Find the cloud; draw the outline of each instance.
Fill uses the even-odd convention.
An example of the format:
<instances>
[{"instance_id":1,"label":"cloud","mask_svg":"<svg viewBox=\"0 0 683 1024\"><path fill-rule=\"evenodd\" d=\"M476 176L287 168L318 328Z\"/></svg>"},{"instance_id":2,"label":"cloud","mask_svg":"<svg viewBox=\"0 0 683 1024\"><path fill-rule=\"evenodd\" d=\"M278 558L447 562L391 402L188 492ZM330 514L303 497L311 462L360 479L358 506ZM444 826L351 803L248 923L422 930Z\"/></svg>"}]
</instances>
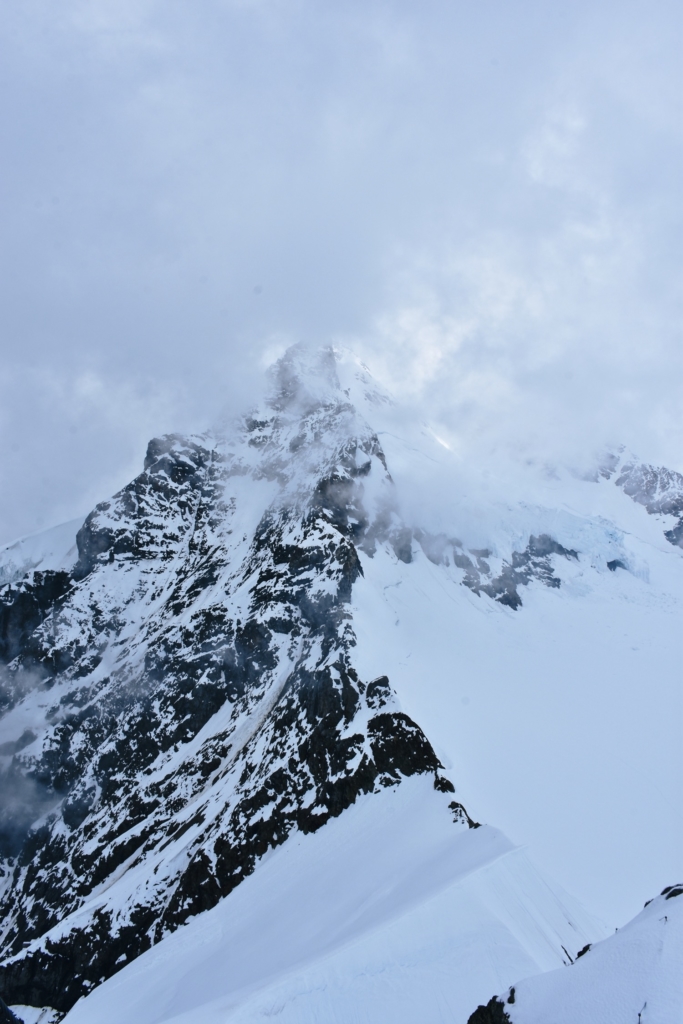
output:
<instances>
[{"instance_id":1,"label":"cloud","mask_svg":"<svg viewBox=\"0 0 683 1024\"><path fill-rule=\"evenodd\" d=\"M245 403L257 386L263 354L287 340L319 343L349 338L409 402L438 419L441 431L464 450L474 444L579 448L614 433L649 459L679 458L679 320L680 138L675 109L674 4L447 3L443 1L319 5L311 0L203 3L73 0L57 6L32 0L9 11L0 28L0 53L7 85L0 96L4 143L0 292L5 398L1 443L20 450L4 460L0 535L8 540L103 493L142 459L144 434L204 425L222 409ZM74 407L88 448L69 440ZM77 389L98 380L100 399L87 400Z\"/></svg>"},{"instance_id":2,"label":"cloud","mask_svg":"<svg viewBox=\"0 0 683 1024\"><path fill-rule=\"evenodd\" d=\"M0 374L0 431L7 440L0 465L0 519L5 525L7 538L32 533L82 515L142 470L141 454L150 435L170 429L179 416L180 394L133 380L116 380L91 370L71 372L50 367L13 367L5 367ZM116 459L102 460L102 438L116 438Z\"/></svg>"},{"instance_id":3,"label":"cloud","mask_svg":"<svg viewBox=\"0 0 683 1024\"><path fill-rule=\"evenodd\" d=\"M455 449L475 452L479 458L502 448L512 455L583 462L605 446L626 445L648 459L682 469L683 427L679 413L683 396L683 350L680 344L680 297L677 265L669 250L670 219L679 209L677 196L665 189L657 198L657 164L671 142L670 132L649 168L655 175L641 182L639 189L621 194L619 178L630 155L634 110L629 106L610 114L621 116L625 150L601 147L603 94L592 95L583 85L570 101L559 102L553 91L506 161L509 179L500 186L505 195L506 217L481 215L473 229L459 238L434 235L426 246L398 251L392 269L393 291L370 331L356 341L360 349L397 393L430 416ZM656 117L656 131L663 130L665 119Z\"/></svg>"}]
</instances>

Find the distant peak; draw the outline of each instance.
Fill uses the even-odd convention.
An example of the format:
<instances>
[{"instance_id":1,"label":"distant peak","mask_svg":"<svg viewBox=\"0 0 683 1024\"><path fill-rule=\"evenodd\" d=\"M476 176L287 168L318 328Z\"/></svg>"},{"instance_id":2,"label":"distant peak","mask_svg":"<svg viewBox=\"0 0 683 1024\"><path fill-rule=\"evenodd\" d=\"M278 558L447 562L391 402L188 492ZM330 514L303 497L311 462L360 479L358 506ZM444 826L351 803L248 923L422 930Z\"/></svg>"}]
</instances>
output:
<instances>
[{"instance_id":1,"label":"distant peak","mask_svg":"<svg viewBox=\"0 0 683 1024\"><path fill-rule=\"evenodd\" d=\"M336 365L336 354L332 346L310 348L302 344L297 344L290 347L269 370L270 384L268 404L277 411L294 410L298 412L305 412L327 402L339 399L341 390Z\"/></svg>"},{"instance_id":2,"label":"distant peak","mask_svg":"<svg viewBox=\"0 0 683 1024\"><path fill-rule=\"evenodd\" d=\"M269 391L267 401L269 406L279 412L286 410L304 414L322 405L341 402L352 402L360 411L369 412L382 406L393 405L393 398L373 377L368 368L351 350L331 344L317 347L297 344L290 347L269 369Z\"/></svg>"}]
</instances>

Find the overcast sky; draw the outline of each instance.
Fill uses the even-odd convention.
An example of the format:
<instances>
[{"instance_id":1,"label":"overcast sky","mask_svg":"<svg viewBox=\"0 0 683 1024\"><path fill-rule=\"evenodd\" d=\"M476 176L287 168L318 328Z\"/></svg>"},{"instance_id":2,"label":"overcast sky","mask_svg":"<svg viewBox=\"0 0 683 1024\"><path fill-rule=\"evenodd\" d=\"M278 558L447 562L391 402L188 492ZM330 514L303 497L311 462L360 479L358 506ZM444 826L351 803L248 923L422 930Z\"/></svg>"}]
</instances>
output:
<instances>
[{"instance_id":1,"label":"overcast sky","mask_svg":"<svg viewBox=\"0 0 683 1024\"><path fill-rule=\"evenodd\" d=\"M253 393L263 365L292 341L342 342L356 349L411 408L427 412L466 451L501 445L565 457L604 443L626 443L646 458L683 469L681 310L681 6L678 1L392 0L9 0L0 21L1 220L0 542L84 513L138 471L150 435L205 426L222 407L238 407Z\"/></svg>"}]
</instances>

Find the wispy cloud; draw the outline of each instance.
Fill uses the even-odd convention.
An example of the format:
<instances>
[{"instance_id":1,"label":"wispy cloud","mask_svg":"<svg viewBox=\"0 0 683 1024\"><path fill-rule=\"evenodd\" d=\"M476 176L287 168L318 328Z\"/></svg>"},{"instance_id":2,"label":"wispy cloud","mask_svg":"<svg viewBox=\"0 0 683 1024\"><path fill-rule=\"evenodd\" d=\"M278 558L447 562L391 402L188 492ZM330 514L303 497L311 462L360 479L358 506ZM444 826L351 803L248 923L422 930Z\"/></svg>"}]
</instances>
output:
<instances>
[{"instance_id":1,"label":"wispy cloud","mask_svg":"<svg viewBox=\"0 0 683 1024\"><path fill-rule=\"evenodd\" d=\"M263 353L287 339L312 343L349 338L408 401L439 420L439 433L464 449L476 443L578 448L612 435L659 461L677 461L681 447L679 306L680 136L676 111L676 4L500 3L465 7L440 1L321 5L308 0L212 0L206 3L31 0L10 10L0 26L0 52L6 85L0 96L4 144L0 294L5 394L2 442L6 455L0 533L7 539L84 502L127 474L146 433L206 424L221 406L243 403L256 382ZM74 381L101 381L102 399L86 402ZM68 433L76 407L87 446Z\"/></svg>"}]
</instances>

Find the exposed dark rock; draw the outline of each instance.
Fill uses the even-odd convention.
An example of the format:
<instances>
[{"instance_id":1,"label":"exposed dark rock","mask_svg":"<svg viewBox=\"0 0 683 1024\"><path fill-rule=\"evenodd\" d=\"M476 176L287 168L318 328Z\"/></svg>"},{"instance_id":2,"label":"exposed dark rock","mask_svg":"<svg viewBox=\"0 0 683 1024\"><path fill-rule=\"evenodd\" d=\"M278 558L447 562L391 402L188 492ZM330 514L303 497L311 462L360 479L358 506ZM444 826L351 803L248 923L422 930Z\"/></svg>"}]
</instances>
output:
<instances>
[{"instance_id":1,"label":"exposed dark rock","mask_svg":"<svg viewBox=\"0 0 683 1024\"><path fill-rule=\"evenodd\" d=\"M67 572L43 571L32 571L22 580L0 587L0 662L8 663L25 650L29 637L47 618L54 631L57 623L52 621L58 614L61 603L72 587L72 580Z\"/></svg>"},{"instance_id":2,"label":"exposed dark rock","mask_svg":"<svg viewBox=\"0 0 683 1024\"><path fill-rule=\"evenodd\" d=\"M462 583L477 594L484 594L516 611L523 603L518 589L536 580L551 588L559 588L562 582L555 574L550 559L554 554L569 559L578 559L578 552L564 547L548 535L531 536L524 551L513 553L510 561L503 561L497 571L493 570L490 563L492 552L488 549L465 550L460 542L442 535L434 536L418 530L415 535L428 558L437 564L452 564L463 571Z\"/></svg>"},{"instance_id":3,"label":"exposed dark rock","mask_svg":"<svg viewBox=\"0 0 683 1024\"><path fill-rule=\"evenodd\" d=\"M476 822L470 817L465 808L460 802L453 801L448 805L453 814L453 820L460 823L464 823L466 822L469 828L480 828L480 823Z\"/></svg>"},{"instance_id":4,"label":"exposed dark rock","mask_svg":"<svg viewBox=\"0 0 683 1024\"><path fill-rule=\"evenodd\" d=\"M485 1005L479 1005L476 1010L472 1013L468 1019L468 1024L512 1024L511 1020L505 1010L505 1004L496 997L494 997Z\"/></svg>"}]
</instances>

